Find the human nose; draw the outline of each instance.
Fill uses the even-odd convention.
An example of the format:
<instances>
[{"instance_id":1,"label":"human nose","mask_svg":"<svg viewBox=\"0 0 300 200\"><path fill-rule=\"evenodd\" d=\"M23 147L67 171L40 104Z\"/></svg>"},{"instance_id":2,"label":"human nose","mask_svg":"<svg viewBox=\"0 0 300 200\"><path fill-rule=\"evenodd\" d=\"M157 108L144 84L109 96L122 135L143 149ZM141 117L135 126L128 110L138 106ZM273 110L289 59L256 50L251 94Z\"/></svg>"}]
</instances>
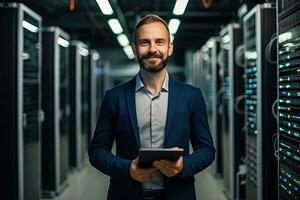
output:
<instances>
[{"instance_id":1,"label":"human nose","mask_svg":"<svg viewBox=\"0 0 300 200\"><path fill-rule=\"evenodd\" d=\"M149 51L152 52L156 52L157 50L155 42L151 42L149 47Z\"/></svg>"}]
</instances>

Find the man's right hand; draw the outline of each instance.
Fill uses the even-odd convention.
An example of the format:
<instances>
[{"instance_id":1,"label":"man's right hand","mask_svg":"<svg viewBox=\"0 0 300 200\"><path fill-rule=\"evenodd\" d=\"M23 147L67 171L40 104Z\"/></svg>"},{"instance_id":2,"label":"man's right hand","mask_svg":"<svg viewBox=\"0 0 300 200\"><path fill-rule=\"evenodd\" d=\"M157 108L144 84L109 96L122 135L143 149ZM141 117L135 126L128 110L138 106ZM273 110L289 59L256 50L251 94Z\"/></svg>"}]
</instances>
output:
<instances>
[{"instance_id":1,"label":"man's right hand","mask_svg":"<svg viewBox=\"0 0 300 200\"><path fill-rule=\"evenodd\" d=\"M144 168L146 169L140 168L138 166L138 157L132 161L131 165L129 171L130 169L130 174L131 178L139 182L145 182L151 178L152 174L156 171L157 171L157 168Z\"/></svg>"}]
</instances>

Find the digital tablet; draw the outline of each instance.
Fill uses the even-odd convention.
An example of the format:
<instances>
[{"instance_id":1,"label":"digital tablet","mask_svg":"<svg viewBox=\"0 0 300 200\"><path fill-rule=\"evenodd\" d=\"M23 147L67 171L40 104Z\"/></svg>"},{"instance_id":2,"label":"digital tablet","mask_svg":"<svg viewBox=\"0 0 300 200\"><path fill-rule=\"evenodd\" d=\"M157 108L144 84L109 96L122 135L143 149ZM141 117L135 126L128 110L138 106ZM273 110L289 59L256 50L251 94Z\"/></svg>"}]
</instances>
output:
<instances>
[{"instance_id":1,"label":"digital tablet","mask_svg":"<svg viewBox=\"0 0 300 200\"><path fill-rule=\"evenodd\" d=\"M183 149L179 149L161 148L141 148L139 151L138 155L139 157L139 167L141 168L145 168L152 167L153 162L156 160L167 159L165 160L177 161L183 154Z\"/></svg>"}]
</instances>

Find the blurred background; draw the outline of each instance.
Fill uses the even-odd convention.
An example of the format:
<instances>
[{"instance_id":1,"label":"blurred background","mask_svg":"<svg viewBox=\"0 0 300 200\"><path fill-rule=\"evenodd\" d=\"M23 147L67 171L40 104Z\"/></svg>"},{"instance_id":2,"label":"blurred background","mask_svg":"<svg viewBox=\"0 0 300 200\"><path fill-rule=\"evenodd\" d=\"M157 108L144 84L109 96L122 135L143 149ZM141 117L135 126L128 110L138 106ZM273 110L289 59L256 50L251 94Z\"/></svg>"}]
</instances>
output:
<instances>
[{"instance_id":1,"label":"blurred background","mask_svg":"<svg viewBox=\"0 0 300 200\"><path fill-rule=\"evenodd\" d=\"M271 200L275 199L290 200L300 199L300 51L300 1L296 0L138 0L31 0L15 1L1 0L0 5L0 89L1 179L5 186L1 188L1 198L12 200L36 200L43 199L66 200L106 200L109 178L92 167L88 161L87 149L92 137L103 96L107 90L130 79L137 74L139 67L131 48L133 28L138 20L147 14L156 14L163 18L168 24L174 46L174 54L170 57L167 69L169 73L184 82L200 87L206 102L209 124L217 151L214 163L207 169L196 175L196 191L198 200Z\"/></svg>"}]
</instances>

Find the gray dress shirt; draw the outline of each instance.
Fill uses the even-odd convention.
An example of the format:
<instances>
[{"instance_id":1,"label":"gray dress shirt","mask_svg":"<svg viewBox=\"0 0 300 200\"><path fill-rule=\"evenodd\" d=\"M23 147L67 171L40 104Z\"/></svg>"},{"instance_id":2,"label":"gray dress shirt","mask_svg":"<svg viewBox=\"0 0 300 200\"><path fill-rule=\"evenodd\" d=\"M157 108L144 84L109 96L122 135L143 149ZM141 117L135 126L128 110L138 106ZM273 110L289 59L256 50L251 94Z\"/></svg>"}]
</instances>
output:
<instances>
[{"instance_id":1,"label":"gray dress shirt","mask_svg":"<svg viewBox=\"0 0 300 200\"><path fill-rule=\"evenodd\" d=\"M136 87L135 92L136 108L137 118L140 136L141 146L143 148L164 148L164 141L166 121L168 105L168 89L169 77L167 72L166 76L162 87L159 93L154 97L149 90L145 87L141 79L139 73L136 77ZM164 187L163 178L161 172L157 171L153 175L149 181L143 183L143 189L163 189Z\"/></svg>"}]
</instances>

